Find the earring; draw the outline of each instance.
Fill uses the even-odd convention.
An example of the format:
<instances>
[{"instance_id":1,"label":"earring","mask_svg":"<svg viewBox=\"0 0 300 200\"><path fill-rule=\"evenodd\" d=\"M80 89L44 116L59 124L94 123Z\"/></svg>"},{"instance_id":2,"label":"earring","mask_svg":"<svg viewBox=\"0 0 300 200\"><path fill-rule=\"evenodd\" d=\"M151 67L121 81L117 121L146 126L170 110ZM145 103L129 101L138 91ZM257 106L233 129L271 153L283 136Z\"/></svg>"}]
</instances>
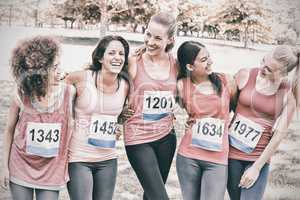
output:
<instances>
[{"instance_id":1,"label":"earring","mask_svg":"<svg viewBox=\"0 0 300 200\"><path fill-rule=\"evenodd\" d=\"M186 67L189 71L193 71L192 65L191 64L187 64Z\"/></svg>"}]
</instances>

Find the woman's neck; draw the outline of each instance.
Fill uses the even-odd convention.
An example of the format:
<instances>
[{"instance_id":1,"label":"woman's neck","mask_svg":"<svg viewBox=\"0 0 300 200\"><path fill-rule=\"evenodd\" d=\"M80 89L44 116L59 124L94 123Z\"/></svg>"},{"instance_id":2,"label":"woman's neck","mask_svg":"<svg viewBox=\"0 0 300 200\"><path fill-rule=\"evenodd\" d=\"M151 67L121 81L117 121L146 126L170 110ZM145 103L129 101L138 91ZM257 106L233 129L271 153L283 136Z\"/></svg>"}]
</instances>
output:
<instances>
[{"instance_id":1,"label":"woman's neck","mask_svg":"<svg viewBox=\"0 0 300 200\"><path fill-rule=\"evenodd\" d=\"M209 79L208 75L198 76L200 75L193 75L192 73L191 77L191 81L195 84L198 85L196 84L201 84L201 83L209 81Z\"/></svg>"},{"instance_id":2,"label":"woman's neck","mask_svg":"<svg viewBox=\"0 0 300 200\"><path fill-rule=\"evenodd\" d=\"M149 60L153 63L160 62L166 58L167 56L168 58L168 53L166 52L161 53L156 55L151 55L147 53L145 53L145 54L148 59Z\"/></svg>"},{"instance_id":3,"label":"woman's neck","mask_svg":"<svg viewBox=\"0 0 300 200\"><path fill-rule=\"evenodd\" d=\"M99 89L104 92L111 93L115 92L117 90L118 86L118 74L113 73L102 70L103 71L99 71L97 83Z\"/></svg>"}]
</instances>

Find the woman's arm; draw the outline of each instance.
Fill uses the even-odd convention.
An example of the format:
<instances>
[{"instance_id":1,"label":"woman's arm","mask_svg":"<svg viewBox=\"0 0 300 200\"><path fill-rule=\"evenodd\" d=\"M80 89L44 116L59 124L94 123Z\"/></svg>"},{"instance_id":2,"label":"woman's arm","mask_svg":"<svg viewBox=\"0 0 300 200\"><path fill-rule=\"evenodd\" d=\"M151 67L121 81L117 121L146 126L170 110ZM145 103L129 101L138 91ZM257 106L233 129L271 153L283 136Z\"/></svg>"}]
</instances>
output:
<instances>
[{"instance_id":1,"label":"woman's arm","mask_svg":"<svg viewBox=\"0 0 300 200\"><path fill-rule=\"evenodd\" d=\"M130 77L129 77L132 81L135 77L137 72L137 65L136 61L137 57L135 56L130 56L128 59L128 72Z\"/></svg>"},{"instance_id":2,"label":"woman's arm","mask_svg":"<svg viewBox=\"0 0 300 200\"><path fill-rule=\"evenodd\" d=\"M68 84L76 85L79 82L83 81L85 77L85 71L74 71L76 72L72 72L66 75L65 79Z\"/></svg>"},{"instance_id":3,"label":"woman's arm","mask_svg":"<svg viewBox=\"0 0 300 200\"><path fill-rule=\"evenodd\" d=\"M227 83L228 83L228 87L230 94L230 110L235 111L235 110L237 104L238 98L238 85L237 87L236 79L232 76L228 74L225 75L226 79Z\"/></svg>"},{"instance_id":4,"label":"woman's arm","mask_svg":"<svg viewBox=\"0 0 300 200\"><path fill-rule=\"evenodd\" d=\"M175 99L176 99L176 103L182 108L184 108L183 101L182 102L183 97L182 99L183 95L183 84L182 80L178 80L176 85L177 87L177 91Z\"/></svg>"},{"instance_id":5,"label":"woman's arm","mask_svg":"<svg viewBox=\"0 0 300 200\"><path fill-rule=\"evenodd\" d=\"M276 151L280 143L288 133L288 127L293 117L295 110L296 106L296 102L294 97L292 93L290 91L287 95L287 101L280 116L279 117L277 122L277 126L275 127L273 135L271 139L263 152L260 156L248 170L246 170L241 179L240 184L241 187L248 188L252 186L255 182L258 176L261 169Z\"/></svg>"},{"instance_id":6,"label":"woman's arm","mask_svg":"<svg viewBox=\"0 0 300 200\"><path fill-rule=\"evenodd\" d=\"M8 163L9 161L10 153L13 140L15 129L18 119L20 109L18 105L17 104L15 99L13 99L10 106L8 113L8 116L7 123L3 137L3 149L1 177L1 186L6 189L8 187L9 177Z\"/></svg>"}]
</instances>

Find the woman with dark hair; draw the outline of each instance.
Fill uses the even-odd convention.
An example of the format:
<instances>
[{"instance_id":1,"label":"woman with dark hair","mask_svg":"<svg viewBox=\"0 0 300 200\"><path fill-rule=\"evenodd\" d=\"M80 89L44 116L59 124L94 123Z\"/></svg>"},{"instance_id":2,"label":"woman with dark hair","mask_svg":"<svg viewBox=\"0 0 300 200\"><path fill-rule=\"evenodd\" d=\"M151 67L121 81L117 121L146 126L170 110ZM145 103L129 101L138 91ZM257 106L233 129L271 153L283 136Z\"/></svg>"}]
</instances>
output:
<instances>
[{"instance_id":1,"label":"woman with dark hair","mask_svg":"<svg viewBox=\"0 0 300 200\"><path fill-rule=\"evenodd\" d=\"M129 91L129 85L127 79L127 66L128 62L129 46L126 40L119 36L105 36L99 42L92 54L92 63L88 69L72 73L66 77L67 81L75 85L77 94L75 105L75 127L71 141L69 153L69 168L70 180L68 184L69 195L72 200L99 200L111 200L113 196L116 181L117 169L116 134L118 128L117 124L117 120L122 110L126 98Z\"/></svg>"},{"instance_id":2,"label":"woman with dark hair","mask_svg":"<svg viewBox=\"0 0 300 200\"><path fill-rule=\"evenodd\" d=\"M227 164L229 147L228 142L228 131L230 104L230 100L234 98L236 87L232 78L227 75L213 72L211 68L212 61L206 48L203 44L193 41L185 41L179 48L177 52L177 58L180 66L179 79L177 83L178 95L178 103L188 112L188 125L179 147L176 163L177 171L184 200L200 200L198 199L218 200L223 199L225 194L227 179Z\"/></svg>"},{"instance_id":3,"label":"woman with dark hair","mask_svg":"<svg viewBox=\"0 0 300 200\"><path fill-rule=\"evenodd\" d=\"M75 92L74 88L70 85L62 84L60 80L60 72L58 68L59 62L59 45L53 38L45 36L39 36L22 41L14 50L11 61L11 66L17 89L9 109L6 129L4 134L3 147L3 168L1 171L1 186L5 188L10 187L13 200L20 200L25 199L32 200L35 192L36 200L58 200L59 190L63 189L69 179L67 167L68 163L68 147L72 130L72 102Z\"/></svg>"},{"instance_id":4,"label":"woman with dark hair","mask_svg":"<svg viewBox=\"0 0 300 200\"><path fill-rule=\"evenodd\" d=\"M135 172L144 190L144 199L153 200L164 200L169 199L164 185L167 179L176 147L176 138L173 127L173 118L172 111L174 107L174 97L176 94L176 80L177 72L175 59L171 55L170 51L174 45L174 39L176 31L176 20L171 15L164 13L159 13L151 17L151 18L145 33L144 39L145 49L137 56L130 57L129 68L129 73L132 80L133 87L130 96L129 107L133 109L134 113L126 122L124 128L125 130L124 135L126 151L129 161Z\"/></svg>"},{"instance_id":5,"label":"woman with dark hair","mask_svg":"<svg viewBox=\"0 0 300 200\"><path fill-rule=\"evenodd\" d=\"M292 48L281 44L263 58L260 68L242 69L235 75L236 82L239 90L239 96L235 114L229 130L229 139L230 143L228 167L228 182L227 186L229 195L232 200L249 199L262 200L267 182L270 161L273 154L274 154L283 138L287 135L288 126L293 116L296 107L295 99L292 93L291 85L286 79L289 72L296 68L299 70L299 52L293 52Z\"/></svg>"}]
</instances>

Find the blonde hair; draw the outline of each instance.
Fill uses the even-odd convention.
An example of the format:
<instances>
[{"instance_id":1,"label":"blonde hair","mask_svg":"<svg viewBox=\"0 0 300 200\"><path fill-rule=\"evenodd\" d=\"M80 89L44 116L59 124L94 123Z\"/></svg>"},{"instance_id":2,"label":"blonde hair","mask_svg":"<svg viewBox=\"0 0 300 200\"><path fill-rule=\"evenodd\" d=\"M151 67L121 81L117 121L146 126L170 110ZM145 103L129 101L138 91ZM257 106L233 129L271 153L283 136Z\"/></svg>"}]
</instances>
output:
<instances>
[{"instance_id":1,"label":"blonde hair","mask_svg":"<svg viewBox=\"0 0 300 200\"><path fill-rule=\"evenodd\" d=\"M295 67L298 68L299 68L299 59L300 49L298 48L293 48L287 45L280 45L276 47L273 52L273 58L282 65L282 72L291 72Z\"/></svg>"},{"instance_id":2,"label":"blonde hair","mask_svg":"<svg viewBox=\"0 0 300 200\"><path fill-rule=\"evenodd\" d=\"M169 38L174 37L177 31L176 18L171 15L165 12L161 12L154 15L150 18L150 22L155 22L167 27L168 28L167 33L167 34ZM173 43L167 45L165 51L167 52L171 50L174 46L175 41L171 42Z\"/></svg>"},{"instance_id":3,"label":"blonde hair","mask_svg":"<svg viewBox=\"0 0 300 200\"><path fill-rule=\"evenodd\" d=\"M300 73L300 48L298 47L291 47L287 45L279 45L274 49L273 54L273 58L283 66L281 71L286 73L290 72L294 69L296 68L294 76L292 82L292 91L293 93L298 106L300 106L300 77L299 79Z\"/></svg>"}]
</instances>

